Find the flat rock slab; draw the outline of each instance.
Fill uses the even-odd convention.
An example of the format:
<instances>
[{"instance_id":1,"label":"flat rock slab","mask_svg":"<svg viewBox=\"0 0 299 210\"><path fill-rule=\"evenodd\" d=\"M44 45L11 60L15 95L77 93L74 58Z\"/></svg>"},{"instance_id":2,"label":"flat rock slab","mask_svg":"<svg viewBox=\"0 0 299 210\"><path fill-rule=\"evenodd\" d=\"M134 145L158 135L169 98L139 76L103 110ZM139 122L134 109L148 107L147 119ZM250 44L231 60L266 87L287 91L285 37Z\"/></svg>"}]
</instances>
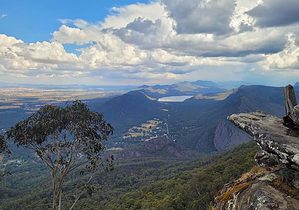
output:
<instances>
[{"instance_id":1,"label":"flat rock slab","mask_svg":"<svg viewBox=\"0 0 299 210\"><path fill-rule=\"evenodd\" d=\"M267 183L262 181L261 181L254 184L244 191L239 194L236 198L235 204L231 210L242 210L246 209L263 210L294 210L298 209L299 205L299 201L276 189Z\"/></svg>"},{"instance_id":2,"label":"flat rock slab","mask_svg":"<svg viewBox=\"0 0 299 210\"><path fill-rule=\"evenodd\" d=\"M262 113L255 112L253 113L248 113L234 114L227 118L232 122L238 127L246 132L250 135L253 136L255 141L259 144L261 148L269 153L277 155L281 163L289 165L299 171L299 130L293 130L283 125L283 120L277 117L276 117Z\"/></svg>"}]
</instances>

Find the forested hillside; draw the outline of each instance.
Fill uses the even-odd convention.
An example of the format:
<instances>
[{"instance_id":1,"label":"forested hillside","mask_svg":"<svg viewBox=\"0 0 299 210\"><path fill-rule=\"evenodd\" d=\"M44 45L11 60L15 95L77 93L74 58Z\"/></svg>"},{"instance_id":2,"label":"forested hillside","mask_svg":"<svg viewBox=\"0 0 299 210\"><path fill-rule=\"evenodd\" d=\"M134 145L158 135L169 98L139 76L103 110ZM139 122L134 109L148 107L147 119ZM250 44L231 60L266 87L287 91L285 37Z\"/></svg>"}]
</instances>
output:
<instances>
[{"instance_id":1,"label":"forested hillside","mask_svg":"<svg viewBox=\"0 0 299 210\"><path fill-rule=\"evenodd\" d=\"M137 189L123 195L119 198L107 205L108 209L166 209L189 210L194 209L206 210L212 204L215 194L222 188L224 184L237 178L246 171L250 170L255 163L253 158L257 150L257 146L252 142L250 142L224 154L225 155L217 155L208 163L202 165L198 164L197 167L193 162L193 168L186 168L172 177L146 184Z\"/></svg>"},{"instance_id":2,"label":"forested hillside","mask_svg":"<svg viewBox=\"0 0 299 210\"><path fill-rule=\"evenodd\" d=\"M78 204L77 209L105 209L154 209L206 209L213 200L213 197L222 186L229 181L233 180L248 170L255 164L253 156L258 149L255 143L251 142L229 151L211 156L202 157L194 161L186 161L171 159L138 159L127 161L116 162L115 169L107 174L98 174L96 181L97 187L95 193L90 197L83 197ZM50 186L49 179L44 167L34 161L26 161L17 167L11 169L12 175L3 179L0 183L1 203L0 209L51 209L51 195L48 190ZM69 204L74 199L71 195L71 190L79 174L75 172L68 181L66 187L65 205Z\"/></svg>"}]
</instances>

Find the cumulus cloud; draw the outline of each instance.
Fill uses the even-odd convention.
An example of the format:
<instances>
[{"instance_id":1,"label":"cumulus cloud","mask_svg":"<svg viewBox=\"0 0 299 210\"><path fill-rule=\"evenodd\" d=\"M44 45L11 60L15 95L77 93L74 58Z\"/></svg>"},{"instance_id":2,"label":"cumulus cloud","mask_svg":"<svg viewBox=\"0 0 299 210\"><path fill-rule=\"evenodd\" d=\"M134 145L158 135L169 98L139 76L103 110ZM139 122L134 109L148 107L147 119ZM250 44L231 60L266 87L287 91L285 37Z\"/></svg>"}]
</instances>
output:
<instances>
[{"instance_id":1,"label":"cumulus cloud","mask_svg":"<svg viewBox=\"0 0 299 210\"><path fill-rule=\"evenodd\" d=\"M80 60L93 69L102 68L115 68L123 66L134 66L139 64L145 59L147 55L143 51L138 49L131 45L127 44L123 42L117 37L111 34L99 34L96 44L89 47L81 50Z\"/></svg>"},{"instance_id":2,"label":"cumulus cloud","mask_svg":"<svg viewBox=\"0 0 299 210\"><path fill-rule=\"evenodd\" d=\"M236 4L234 12L231 18L230 26L234 29L235 32L240 32L253 30L254 22L254 18L247 14L248 12L249 11L256 7L263 2L261 1L263 0L239 0L235 2L237 3Z\"/></svg>"},{"instance_id":3,"label":"cumulus cloud","mask_svg":"<svg viewBox=\"0 0 299 210\"><path fill-rule=\"evenodd\" d=\"M264 0L262 4L260 4L256 7L249 11L247 13L255 19L257 25L261 27L266 27L283 26L288 25L299 22L299 1L297 0Z\"/></svg>"},{"instance_id":4,"label":"cumulus cloud","mask_svg":"<svg viewBox=\"0 0 299 210\"><path fill-rule=\"evenodd\" d=\"M283 51L267 56L266 60L262 62L263 67L267 70L275 69L285 69L289 70L290 69L299 70L299 46L296 45L295 38L294 34L288 34L287 37L288 41Z\"/></svg>"},{"instance_id":5,"label":"cumulus cloud","mask_svg":"<svg viewBox=\"0 0 299 210\"><path fill-rule=\"evenodd\" d=\"M204 33L223 34L227 33L231 30L230 23L235 7L235 0L216 0L212 1L208 0L162 0L171 15L177 23L177 29L178 33L194 33Z\"/></svg>"},{"instance_id":6,"label":"cumulus cloud","mask_svg":"<svg viewBox=\"0 0 299 210\"><path fill-rule=\"evenodd\" d=\"M122 7L115 7L111 9L111 14L105 19L101 25L102 28L120 28L125 27L128 23L132 22L136 19L140 18L144 18L149 20L154 21L158 19L162 16L165 15L165 9L163 5L158 2L151 2L153 3L145 4L140 4L142 3L134 4Z\"/></svg>"},{"instance_id":7,"label":"cumulus cloud","mask_svg":"<svg viewBox=\"0 0 299 210\"><path fill-rule=\"evenodd\" d=\"M143 48L153 48L162 47L166 43L170 42L172 38L176 35L176 31L174 29L174 24L175 24L173 20L167 17L161 17L160 19L153 21L147 19L141 18L136 19L125 27L113 31L114 34L121 38L125 42L141 46Z\"/></svg>"},{"instance_id":8,"label":"cumulus cloud","mask_svg":"<svg viewBox=\"0 0 299 210\"><path fill-rule=\"evenodd\" d=\"M59 29L59 30L54 32L53 35L53 40L56 41L57 41L63 44L73 44L75 43L80 45L81 44L86 44L92 41L88 36L87 32L82 30L78 28L74 28L64 25L62 25Z\"/></svg>"},{"instance_id":9,"label":"cumulus cloud","mask_svg":"<svg viewBox=\"0 0 299 210\"><path fill-rule=\"evenodd\" d=\"M55 42L41 42L31 43L27 44L22 41L15 38L0 34L0 61L1 69L4 69L8 71L27 71L33 69L54 69L71 67L76 66L77 59L76 55L72 54L66 52L62 44Z\"/></svg>"},{"instance_id":10,"label":"cumulus cloud","mask_svg":"<svg viewBox=\"0 0 299 210\"><path fill-rule=\"evenodd\" d=\"M213 0L162 0L143 4L134 4L122 7L112 8L110 13L102 22L92 23L79 19L74 20L66 19L60 19L61 26L53 32L51 41L29 43L0 33L0 74L11 74L21 76L44 78L101 78L101 80L125 81L132 80L158 82L188 79L213 77L213 79L223 79L222 73L230 76L225 79L241 79L250 75L270 74L273 70L282 70L287 69L290 74L298 69L298 48L299 24L295 24L299 18L293 14L291 19L286 16L287 6L281 8L281 14L278 18L278 10L280 3L276 0ZM64 47L69 44L74 45L76 49L76 53L71 52ZM287 38L284 34L291 34ZM290 0L293 6L295 1ZM281 18L280 22L275 20ZM268 15L263 16L262 12ZM270 14L270 10L275 12Z\"/></svg>"}]
</instances>

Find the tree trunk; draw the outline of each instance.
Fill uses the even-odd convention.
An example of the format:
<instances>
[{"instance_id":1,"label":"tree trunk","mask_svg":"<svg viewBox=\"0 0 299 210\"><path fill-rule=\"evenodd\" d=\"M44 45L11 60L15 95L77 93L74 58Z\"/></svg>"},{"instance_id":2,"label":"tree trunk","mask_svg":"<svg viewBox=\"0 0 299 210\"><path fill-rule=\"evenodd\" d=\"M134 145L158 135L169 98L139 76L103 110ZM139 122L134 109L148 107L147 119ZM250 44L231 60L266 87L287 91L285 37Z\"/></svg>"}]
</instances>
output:
<instances>
[{"instance_id":1,"label":"tree trunk","mask_svg":"<svg viewBox=\"0 0 299 210\"><path fill-rule=\"evenodd\" d=\"M61 210L62 200L62 190L59 190L59 199L58 210Z\"/></svg>"},{"instance_id":2,"label":"tree trunk","mask_svg":"<svg viewBox=\"0 0 299 210\"><path fill-rule=\"evenodd\" d=\"M52 171L52 184L53 196L52 200L53 204L53 210L58 210L57 194L56 184L54 171Z\"/></svg>"},{"instance_id":3,"label":"tree trunk","mask_svg":"<svg viewBox=\"0 0 299 210\"><path fill-rule=\"evenodd\" d=\"M54 192L53 195L53 210L58 210L59 208L58 209L59 204L57 192Z\"/></svg>"},{"instance_id":4,"label":"tree trunk","mask_svg":"<svg viewBox=\"0 0 299 210\"><path fill-rule=\"evenodd\" d=\"M53 183L54 181L53 188L54 186L53 191L53 210L61 210L62 204L62 190L58 183L57 184L54 180Z\"/></svg>"},{"instance_id":5,"label":"tree trunk","mask_svg":"<svg viewBox=\"0 0 299 210\"><path fill-rule=\"evenodd\" d=\"M85 192L81 192L76 198L69 210L72 210L75 206L76 204L84 193ZM93 177L92 175L86 183L87 184L89 184L93 178Z\"/></svg>"}]
</instances>

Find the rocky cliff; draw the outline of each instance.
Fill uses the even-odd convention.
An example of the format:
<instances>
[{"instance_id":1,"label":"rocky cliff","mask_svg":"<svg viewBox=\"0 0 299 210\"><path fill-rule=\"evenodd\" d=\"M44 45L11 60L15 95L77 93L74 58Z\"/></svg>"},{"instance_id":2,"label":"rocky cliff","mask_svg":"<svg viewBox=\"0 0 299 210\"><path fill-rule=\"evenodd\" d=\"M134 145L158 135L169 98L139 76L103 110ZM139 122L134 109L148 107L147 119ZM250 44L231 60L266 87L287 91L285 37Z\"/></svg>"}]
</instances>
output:
<instances>
[{"instance_id":1,"label":"rocky cliff","mask_svg":"<svg viewBox=\"0 0 299 210\"><path fill-rule=\"evenodd\" d=\"M225 209L237 210L252 209L260 210L269 209L277 209L286 210L299 209L299 130L292 128L284 127L282 119L269 115L261 113L249 113L245 114L233 114L228 119L238 127L251 135L260 147L261 151L256 156L257 166L237 180L226 185L219 193L215 200L215 210Z\"/></svg>"},{"instance_id":2,"label":"rocky cliff","mask_svg":"<svg viewBox=\"0 0 299 210\"><path fill-rule=\"evenodd\" d=\"M214 137L213 141L216 149L218 150L216 151L221 151L229 149L238 145L242 143L248 142L250 140L250 136L240 130L235 128L229 121L225 120L220 120L222 121L219 121L216 127L216 129L214 133Z\"/></svg>"}]
</instances>

